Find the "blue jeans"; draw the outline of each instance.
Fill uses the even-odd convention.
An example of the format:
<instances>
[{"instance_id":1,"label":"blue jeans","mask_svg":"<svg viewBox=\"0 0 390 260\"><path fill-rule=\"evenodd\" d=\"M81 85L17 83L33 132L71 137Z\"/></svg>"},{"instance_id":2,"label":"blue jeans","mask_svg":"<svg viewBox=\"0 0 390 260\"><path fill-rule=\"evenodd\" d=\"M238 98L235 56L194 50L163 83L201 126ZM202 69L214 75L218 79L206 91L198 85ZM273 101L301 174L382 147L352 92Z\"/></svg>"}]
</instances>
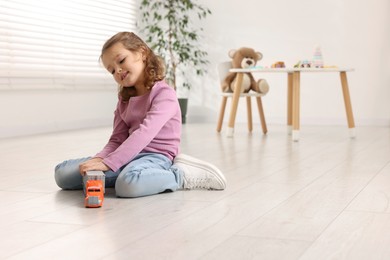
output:
<instances>
[{"instance_id":1,"label":"blue jeans","mask_svg":"<svg viewBox=\"0 0 390 260\"><path fill-rule=\"evenodd\" d=\"M115 187L116 195L120 197L138 197L156 194L169 190L174 191L182 188L183 184L182 172L172 164L172 161L163 155L155 153L140 153L130 162L122 167L116 173L110 170L105 172L105 187ZM79 164L92 158L90 157L70 160L62 162L55 167L55 181L60 188L73 190L83 188L82 177L79 171Z\"/></svg>"}]
</instances>

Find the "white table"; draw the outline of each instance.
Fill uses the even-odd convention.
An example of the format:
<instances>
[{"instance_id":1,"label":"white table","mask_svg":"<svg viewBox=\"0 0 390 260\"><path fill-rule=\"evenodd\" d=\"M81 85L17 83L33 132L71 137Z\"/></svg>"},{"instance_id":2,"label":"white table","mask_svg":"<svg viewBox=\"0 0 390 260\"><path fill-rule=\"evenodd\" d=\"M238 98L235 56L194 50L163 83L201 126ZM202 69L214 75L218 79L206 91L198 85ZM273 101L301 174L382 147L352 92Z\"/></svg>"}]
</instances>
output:
<instances>
[{"instance_id":1,"label":"white table","mask_svg":"<svg viewBox=\"0 0 390 260\"><path fill-rule=\"evenodd\" d=\"M288 80L287 89L288 94L287 107L287 124L291 133L292 131L292 137L293 141L299 141L300 117L300 81L301 73L339 73L340 75L341 84L344 100L350 137L355 138L355 126L351 103L347 78L347 73L355 70L351 68L251 68L249 69L231 69L228 71L238 73L236 83L239 87L242 83L243 73L287 73ZM233 92L233 99L230 116L228 124L229 133L233 133L240 92ZM240 89L236 85L234 89Z\"/></svg>"}]
</instances>

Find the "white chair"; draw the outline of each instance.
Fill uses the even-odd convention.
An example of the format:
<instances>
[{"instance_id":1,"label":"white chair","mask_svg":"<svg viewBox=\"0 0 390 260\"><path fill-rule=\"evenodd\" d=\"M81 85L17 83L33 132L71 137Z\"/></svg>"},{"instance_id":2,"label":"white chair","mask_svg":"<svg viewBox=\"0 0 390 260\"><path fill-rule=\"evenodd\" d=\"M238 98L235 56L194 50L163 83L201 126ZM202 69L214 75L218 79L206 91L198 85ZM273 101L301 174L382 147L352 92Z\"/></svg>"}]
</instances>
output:
<instances>
[{"instance_id":1,"label":"white chair","mask_svg":"<svg viewBox=\"0 0 390 260\"><path fill-rule=\"evenodd\" d=\"M248 129L250 133L253 128L252 117L251 98L254 97L256 98L263 134L267 134L267 128L261 98L263 94L251 91L248 93L241 93L240 98L245 96L247 103L247 111ZM224 117L228 97L233 97L233 93L228 93L222 92L222 101L219 114L217 126L217 131L219 132L221 131ZM221 85L228 73L231 66L231 62L229 61L227 62L223 62L218 65L218 73ZM233 128L230 132L228 128L228 136L233 136ZM236 114L236 111L233 111L234 115Z\"/></svg>"}]
</instances>

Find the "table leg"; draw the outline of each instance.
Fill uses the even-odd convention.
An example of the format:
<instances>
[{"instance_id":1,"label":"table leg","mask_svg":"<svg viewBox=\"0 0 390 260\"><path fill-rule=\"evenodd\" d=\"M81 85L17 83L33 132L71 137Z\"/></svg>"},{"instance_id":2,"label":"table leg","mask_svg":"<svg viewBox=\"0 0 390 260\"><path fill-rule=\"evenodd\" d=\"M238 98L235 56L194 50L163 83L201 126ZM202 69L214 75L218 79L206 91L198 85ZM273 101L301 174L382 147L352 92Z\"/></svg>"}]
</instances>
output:
<instances>
[{"instance_id":1,"label":"table leg","mask_svg":"<svg viewBox=\"0 0 390 260\"><path fill-rule=\"evenodd\" d=\"M355 126L351 103L349 90L346 72L345 71L341 71L343 72L340 72L340 76L343 94L345 106L347 117L348 125L350 133L350 137L353 138L355 137Z\"/></svg>"},{"instance_id":2,"label":"table leg","mask_svg":"<svg viewBox=\"0 0 390 260\"><path fill-rule=\"evenodd\" d=\"M243 77L243 73L237 73L235 85L233 94L231 111L228 125L227 134L228 137L232 137L233 136L235 120L240 94L240 88L242 83Z\"/></svg>"},{"instance_id":3,"label":"table leg","mask_svg":"<svg viewBox=\"0 0 390 260\"><path fill-rule=\"evenodd\" d=\"M300 72L296 70L293 74L292 95L292 123L293 127L292 136L293 141L298 141L299 139L300 117L299 119L300 113Z\"/></svg>"},{"instance_id":4,"label":"table leg","mask_svg":"<svg viewBox=\"0 0 390 260\"><path fill-rule=\"evenodd\" d=\"M288 77L287 92L287 122L288 134L291 135L292 131L292 102L293 78L293 73L288 73Z\"/></svg>"}]
</instances>

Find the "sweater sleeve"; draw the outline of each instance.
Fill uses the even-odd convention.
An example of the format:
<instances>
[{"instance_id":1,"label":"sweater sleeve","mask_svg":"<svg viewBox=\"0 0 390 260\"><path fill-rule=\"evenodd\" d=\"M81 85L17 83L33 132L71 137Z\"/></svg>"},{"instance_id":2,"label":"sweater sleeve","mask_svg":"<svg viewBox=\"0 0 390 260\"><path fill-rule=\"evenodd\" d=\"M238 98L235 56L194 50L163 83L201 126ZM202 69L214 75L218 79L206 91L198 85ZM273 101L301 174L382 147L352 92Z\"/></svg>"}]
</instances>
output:
<instances>
[{"instance_id":1,"label":"sweater sleeve","mask_svg":"<svg viewBox=\"0 0 390 260\"><path fill-rule=\"evenodd\" d=\"M177 112L177 98L173 89L169 87L164 88L160 88L151 95L151 105L144 118L138 128L131 133L128 137L118 148L103 159L103 162L114 171L116 171L122 166L130 161L138 154L153 140L163 127Z\"/></svg>"},{"instance_id":2,"label":"sweater sleeve","mask_svg":"<svg viewBox=\"0 0 390 260\"><path fill-rule=\"evenodd\" d=\"M129 134L128 131L128 127L121 117L120 118L119 103L121 102L119 99L117 107L114 113L114 116L113 131L110 138L108 142L103 149L103 150L98 153L93 157L96 157L104 158L108 155L114 151L125 141Z\"/></svg>"}]
</instances>

